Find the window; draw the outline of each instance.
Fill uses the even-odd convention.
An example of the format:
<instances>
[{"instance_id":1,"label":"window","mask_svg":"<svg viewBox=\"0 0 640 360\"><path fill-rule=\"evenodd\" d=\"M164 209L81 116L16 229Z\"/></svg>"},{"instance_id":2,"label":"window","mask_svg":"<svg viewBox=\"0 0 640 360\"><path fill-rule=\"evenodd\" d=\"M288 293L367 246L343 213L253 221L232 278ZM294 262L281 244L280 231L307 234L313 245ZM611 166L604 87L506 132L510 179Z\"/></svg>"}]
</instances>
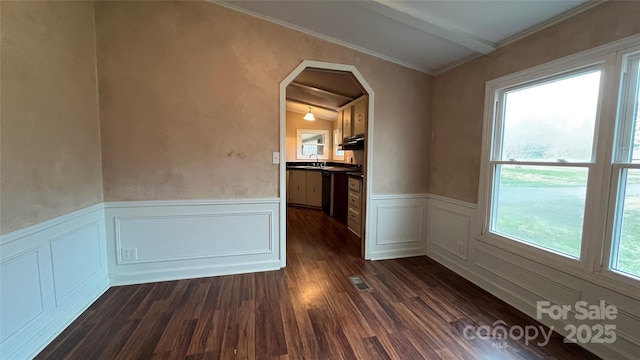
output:
<instances>
[{"instance_id":1,"label":"window","mask_svg":"<svg viewBox=\"0 0 640 360\"><path fill-rule=\"evenodd\" d=\"M623 59L624 73L620 96L618 115L618 131L613 159L613 174L615 190L615 198L612 202L614 216L611 252L609 265L612 270L640 278L640 113L639 109L640 97L640 53L627 55Z\"/></svg>"},{"instance_id":2,"label":"window","mask_svg":"<svg viewBox=\"0 0 640 360\"><path fill-rule=\"evenodd\" d=\"M479 239L576 274L586 271L600 277L602 281L637 285L640 277L640 37L636 36L488 82L485 103L485 132L483 138L481 189L479 205L482 224Z\"/></svg>"},{"instance_id":3,"label":"window","mask_svg":"<svg viewBox=\"0 0 640 360\"><path fill-rule=\"evenodd\" d=\"M297 129L297 159L308 159L318 157L318 159L329 159L329 153L330 149L327 149L329 137L329 130Z\"/></svg>"},{"instance_id":4,"label":"window","mask_svg":"<svg viewBox=\"0 0 640 360\"><path fill-rule=\"evenodd\" d=\"M508 238L531 244L575 258L580 256L589 170L593 166L594 136L599 98L601 71L596 68L562 75L502 90L498 93L495 134L491 162L494 193L492 198L490 231Z\"/></svg>"}]
</instances>

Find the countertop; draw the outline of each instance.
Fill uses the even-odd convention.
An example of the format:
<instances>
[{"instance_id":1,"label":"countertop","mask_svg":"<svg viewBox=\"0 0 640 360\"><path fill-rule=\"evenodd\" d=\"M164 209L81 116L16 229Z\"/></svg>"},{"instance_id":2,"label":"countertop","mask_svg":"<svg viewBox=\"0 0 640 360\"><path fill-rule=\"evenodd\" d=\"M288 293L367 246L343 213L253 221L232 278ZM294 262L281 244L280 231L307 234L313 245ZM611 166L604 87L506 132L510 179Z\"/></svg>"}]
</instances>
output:
<instances>
[{"instance_id":1,"label":"countertop","mask_svg":"<svg viewBox=\"0 0 640 360\"><path fill-rule=\"evenodd\" d=\"M317 171L340 172L344 172L348 173L361 174L361 171L359 172L352 167L330 166L320 166L316 167L312 166L308 166L286 166L287 170L306 170Z\"/></svg>"}]
</instances>

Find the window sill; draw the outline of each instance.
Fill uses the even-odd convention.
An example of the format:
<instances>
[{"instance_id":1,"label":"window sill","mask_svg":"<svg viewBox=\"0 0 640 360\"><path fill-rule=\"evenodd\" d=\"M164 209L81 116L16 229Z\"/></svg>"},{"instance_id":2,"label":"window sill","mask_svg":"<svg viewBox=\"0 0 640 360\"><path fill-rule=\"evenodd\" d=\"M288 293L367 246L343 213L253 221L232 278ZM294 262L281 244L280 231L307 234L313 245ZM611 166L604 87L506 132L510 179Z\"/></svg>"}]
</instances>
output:
<instances>
[{"instance_id":1,"label":"window sill","mask_svg":"<svg viewBox=\"0 0 640 360\"><path fill-rule=\"evenodd\" d=\"M492 233L486 233L476 237L480 241L495 246L512 253L529 258L534 258L541 261L546 265L554 267L560 270L571 269L575 271L583 271L582 261L578 258L571 257L571 256L555 252L552 250L540 247L533 244L520 241Z\"/></svg>"}]
</instances>

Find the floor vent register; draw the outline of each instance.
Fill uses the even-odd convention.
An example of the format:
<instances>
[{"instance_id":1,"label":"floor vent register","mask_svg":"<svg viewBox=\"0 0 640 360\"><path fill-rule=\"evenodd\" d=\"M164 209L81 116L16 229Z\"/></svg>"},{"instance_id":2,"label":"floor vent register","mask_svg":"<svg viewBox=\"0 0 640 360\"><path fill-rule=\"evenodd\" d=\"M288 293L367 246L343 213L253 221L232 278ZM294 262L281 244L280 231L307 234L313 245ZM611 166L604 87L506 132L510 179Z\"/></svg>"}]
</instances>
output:
<instances>
[{"instance_id":1,"label":"floor vent register","mask_svg":"<svg viewBox=\"0 0 640 360\"><path fill-rule=\"evenodd\" d=\"M358 291L368 291L373 289L363 280L361 276L349 276L349 279L354 286L355 286Z\"/></svg>"}]
</instances>

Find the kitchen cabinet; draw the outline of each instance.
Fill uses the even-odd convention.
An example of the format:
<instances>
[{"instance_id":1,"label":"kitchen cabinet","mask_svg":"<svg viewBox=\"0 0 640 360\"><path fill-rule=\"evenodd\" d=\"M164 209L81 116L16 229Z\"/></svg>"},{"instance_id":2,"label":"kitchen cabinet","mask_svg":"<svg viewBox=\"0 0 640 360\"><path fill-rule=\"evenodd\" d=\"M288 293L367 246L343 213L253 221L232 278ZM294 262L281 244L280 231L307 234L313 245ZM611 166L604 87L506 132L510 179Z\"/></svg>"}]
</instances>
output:
<instances>
[{"instance_id":1,"label":"kitchen cabinet","mask_svg":"<svg viewBox=\"0 0 640 360\"><path fill-rule=\"evenodd\" d=\"M358 102L353 105L352 118L352 135L358 135L365 134L366 114L367 103L366 98Z\"/></svg>"},{"instance_id":2,"label":"kitchen cabinet","mask_svg":"<svg viewBox=\"0 0 640 360\"><path fill-rule=\"evenodd\" d=\"M306 204L307 199L306 190L306 171L300 170L289 170L289 189L288 194L289 202L295 204Z\"/></svg>"},{"instance_id":3,"label":"kitchen cabinet","mask_svg":"<svg viewBox=\"0 0 640 360\"><path fill-rule=\"evenodd\" d=\"M288 202L292 204L304 205L318 208L322 206L322 176L320 171L290 170L288 172Z\"/></svg>"},{"instance_id":4,"label":"kitchen cabinet","mask_svg":"<svg viewBox=\"0 0 640 360\"><path fill-rule=\"evenodd\" d=\"M352 122L352 108L353 107L349 106L342 111L343 115L343 126L342 137L344 138L349 137L353 135Z\"/></svg>"},{"instance_id":5,"label":"kitchen cabinet","mask_svg":"<svg viewBox=\"0 0 640 360\"><path fill-rule=\"evenodd\" d=\"M366 131L367 117L367 105L368 101L366 96L362 96L351 103L338 113L338 121L342 120L342 137L345 138L357 135L364 135Z\"/></svg>"},{"instance_id":6,"label":"kitchen cabinet","mask_svg":"<svg viewBox=\"0 0 640 360\"><path fill-rule=\"evenodd\" d=\"M340 143L342 143L343 135L343 115L344 111L339 111L337 116L335 129L339 130L338 131L338 132Z\"/></svg>"},{"instance_id":7,"label":"kitchen cabinet","mask_svg":"<svg viewBox=\"0 0 640 360\"><path fill-rule=\"evenodd\" d=\"M319 171L306 171L306 205L316 207L322 207L322 173Z\"/></svg>"},{"instance_id":8,"label":"kitchen cabinet","mask_svg":"<svg viewBox=\"0 0 640 360\"><path fill-rule=\"evenodd\" d=\"M362 232L362 199L363 197L362 180L361 176L356 176L350 175L348 179L348 186L349 190L348 195L348 216L347 221L348 229L358 236L360 237Z\"/></svg>"}]
</instances>

